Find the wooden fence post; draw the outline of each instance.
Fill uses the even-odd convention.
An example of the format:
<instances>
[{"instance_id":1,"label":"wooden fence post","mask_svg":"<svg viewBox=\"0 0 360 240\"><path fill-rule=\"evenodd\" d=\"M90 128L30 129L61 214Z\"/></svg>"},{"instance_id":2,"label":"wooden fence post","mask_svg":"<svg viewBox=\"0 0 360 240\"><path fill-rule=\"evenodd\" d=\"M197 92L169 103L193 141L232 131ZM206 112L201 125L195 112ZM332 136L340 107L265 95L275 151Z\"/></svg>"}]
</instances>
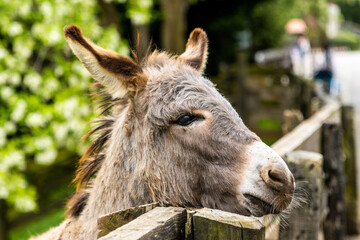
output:
<instances>
[{"instance_id":1,"label":"wooden fence post","mask_svg":"<svg viewBox=\"0 0 360 240\"><path fill-rule=\"evenodd\" d=\"M345 194L346 212L347 234L359 234L359 213L357 181L357 172L355 147L355 139L354 132L355 134L354 122L354 106L342 106L342 126L344 131L343 142L345 158L345 169L346 177Z\"/></svg>"},{"instance_id":2,"label":"wooden fence post","mask_svg":"<svg viewBox=\"0 0 360 240\"><path fill-rule=\"evenodd\" d=\"M265 228L257 219L250 217L242 216L237 214L226 212L220 210L210 209L205 208L203 209L197 210L193 217L193 232L194 240L216 240L220 239L235 240L265 240Z\"/></svg>"},{"instance_id":3,"label":"wooden fence post","mask_svg":"<svg viewBox=\"0 0 360 240\"><path fill-rule=\"evenodd\" d=\"M135 207L126 209L106 215L99 217L97 223L98 229L98 233L97 238L103 237L104 236L118 228L130 222L145 213L160 205L157 203L152 203L150 204L142 205Z\"/></svg>"},{"instance_id":4,"label":"wooden fence post","mask_svg":"<svg viewBox=\"0 0 360 240\"><path fill-rule=\"evenodd\" d=\"M345 240L345 201L344 197L345 193L345 175L343 166L344 162L342 146L342 128L337 124L324 124L322 128L322 144L323 164L323 168L325 176L325 189L327 193L327 199L328 213L324 222L324 236L326 240Z\"/></svg>"},{"instance_id":5,"label":"wooden fence post","mask_svg":"<svg viewBox=\"0 0 360 240\"><path fill-rule=\"evenodd\" d=\"M166 240L175 240L184 239L185 235L185 225L187 216L185 208L175 207L156 207L156 208L140 216L134 220L111 232L105 236L102 237L98 240L118 240L122 239L131 240L143 240L147 239Z\"/></svg>"},{"instance_id":6,"label":"wooden fence post","mask_svg":"<svg viewBox=\"0 0 360 240\"><path fill-rule=\"evenodd\" d=\"M319 233L321 236L321 225L323 205L323 183L322 160L322 155L314 152L300 151L295 151L286 155L287 162L290 169L294 175L296 182L305 182L305 189L308 197L307 202L303 204L300 208L292 210L289 217L285 221L289 224L281 224L279 240L295 240L299 239L304 240L314 240L319 239Z\"/></svg>"}]
</instances>

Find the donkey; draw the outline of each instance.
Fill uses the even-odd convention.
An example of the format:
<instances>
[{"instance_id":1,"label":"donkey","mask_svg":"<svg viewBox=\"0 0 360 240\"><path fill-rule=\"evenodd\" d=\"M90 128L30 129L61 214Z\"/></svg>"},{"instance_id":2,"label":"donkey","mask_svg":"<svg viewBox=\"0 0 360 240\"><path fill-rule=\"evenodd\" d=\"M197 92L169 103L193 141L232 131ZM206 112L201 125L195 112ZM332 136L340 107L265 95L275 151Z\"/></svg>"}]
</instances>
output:
<instances>
[{"instance_id":1,"label":"donkey","mask_svg":"<svg viewBox=\"0 0 360 240\"><path fill-rule=\"evenodd\" d=\"M135 61L111 51L102 49L84 37L80 29L73 24L64 29L66 39L73 52L80 60L102 89L104 114L99 121L99 125L88 135L97 134L96 139L82 158L76 175L77 190L68 204L67 217L61 225L33 239L97 239L97 217L119 210L158 201L163 206L175 206L199 208L205 207L218 209L244 215L261 216L268 214L277 214L286 209L292 200L295 185L293 176L283 159L248 129L230 104L203 75L208 53L208 41L206 33L200 28L193 30L188 40L185 52L177 57L156 50L141 60L134 57Z\"/></svg>"}]
</instances>

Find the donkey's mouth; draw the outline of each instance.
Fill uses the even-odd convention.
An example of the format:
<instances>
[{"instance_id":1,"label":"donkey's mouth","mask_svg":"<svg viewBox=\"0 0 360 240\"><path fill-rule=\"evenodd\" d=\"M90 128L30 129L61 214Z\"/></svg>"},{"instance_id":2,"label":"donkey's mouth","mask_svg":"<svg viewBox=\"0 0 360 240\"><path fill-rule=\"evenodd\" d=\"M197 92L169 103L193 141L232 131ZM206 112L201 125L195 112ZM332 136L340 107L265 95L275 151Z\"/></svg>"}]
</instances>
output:
<instances>
[{"instance_id":1,"label":"donkey's mouth","mask_svg":"<svg viewBox=\"0 0 360 240\"><path fill-rule=\"evenodd\" d=\"M250 210L251 214L256 217L260 217L265 215L268 214L276 214L280 213L280 210L278 210L270 204L267 202L263 200L258 197L248 194L244 194L244 197L247 199L251 209Z\"/></svg>"}]
</instances>

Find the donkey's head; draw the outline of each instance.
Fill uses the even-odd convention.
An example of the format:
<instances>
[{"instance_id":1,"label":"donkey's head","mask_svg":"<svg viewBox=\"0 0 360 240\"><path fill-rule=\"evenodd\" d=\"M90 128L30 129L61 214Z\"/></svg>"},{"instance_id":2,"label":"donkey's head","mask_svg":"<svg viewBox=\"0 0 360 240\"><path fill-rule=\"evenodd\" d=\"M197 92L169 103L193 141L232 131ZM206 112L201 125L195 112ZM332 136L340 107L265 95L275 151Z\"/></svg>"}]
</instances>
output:
<instances>
[{"instance_id":1,"label":"donkey's head","mask_svg":"<svg viewBox=\"0 0 360 240\"><path fill-rule=\"evenodd\" d=\"M128 58L101 48L84 38L79 28L73 25L65 28L66 39L73 51L97 81L103 85L112 99L113 109L108 118L112 119L106 140L101 139L104 143L100 151L108 163L114 162L128 173L124 178L129 186L132 201L136 203L136 198L147 197L151 200L170 205L217 208L246 215L260 216L271 213L278 213L285 209L291 201L294 190L294 178L282 158L260 140L258 136L249 130L229 103L202 74L206 63L208 42L206 34L202 29L196 29L191 33L184 53L176 58L162 52L154 52L141 62L135 62Z\"/></svg>"}]
</instances>

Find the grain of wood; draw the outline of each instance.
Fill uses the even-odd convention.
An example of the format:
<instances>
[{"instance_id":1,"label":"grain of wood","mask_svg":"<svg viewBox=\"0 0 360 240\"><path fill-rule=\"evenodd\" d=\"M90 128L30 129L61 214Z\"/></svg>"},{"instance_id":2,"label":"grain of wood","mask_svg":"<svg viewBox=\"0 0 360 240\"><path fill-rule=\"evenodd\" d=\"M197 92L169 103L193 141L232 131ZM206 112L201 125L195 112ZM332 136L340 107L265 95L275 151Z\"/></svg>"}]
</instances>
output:
<instances>
[{"instance_id":1,"label":"grain of wood","mask_svg":"<svg viewBox=\"0 0 360 240\"><path fill-rule=\"evenodd\" d=\"M152 203L150 204L142 205L135 207L123 210L106 215L102 216L103 217L98 218L98 233L97 238L103 237L112 231L124 225L140 216L145 213L160 205L157 203Z\"/></svg>"},{"instance_id":2,"label":"grain of wood","mask_svg":"<svg viewBox=\"0 0 360 240\"><path fill-rule=\"evenodd\" d=\"M185 235L185 226L187 215L186 210L182 208L176 207L156 207L156 208L140 216L134 220L113 231L107 235L98 240L154 240L175 240L184 239Z\"/></svg>"},{"instance_id":3,"label":"grain of wood","mask_svg":"<svg viewBox=\"0 0 360 240\"><path fill-rule=\"evenodd\" d=\"M187 220L185 224L185 240L194 240L193 223L193 215L197 212L194 210L189 210L188 208L187 213Z\"/></svg>"},{"instance_id":4,"label":"grain of wood","mask_svg":"<svg viewBox=\"0 0 360 240\"><path fill-rule=\"evenodd\" d=\"M194 240L209 240L226 239L233 240L231 239L248 240L265 240L265 229L263 225L256 219L252 217L247 217L232 213L211 209L204 208L196 211L198 212L193 216L193 222Z\"/></svg>"},{"instance_id":5,"label":"grain of wood","mask_svg":"<svg viewBox=\"0 0 360 240\"><path fill-rule=\"evenodd\" d=\"M342 130L340 125L336 124L324 124L322 130L322 149L324 161L323 162L323 168L325 175L325 190L327 193L327 210L328 212L325 217L324 226L324 235L326 240L345 240L345 198L345 184L344 161L342 143Z\"/></svg>"},{"instance_id":6,"label":"grain of wood","mask_svg":"<svg viewBox=\"0 0 360 240\"><path fill-rule=\"evenodd\" d=\"M342 106L342 124L344 132L344 154L346 159L345 162L346 184L345 192L346 210L346 219L347 233L350 235L360 234L359 207L359 198L357 177L356 150L355 139L354 106Z\"/></svg>"},{"instance_id":7,"label":"grain of wood","mask_svg":"<svg viewBox=\"0 0 360 240\"><path fill-rule=\"evenodd\" d=\"M290 169L294 176L296 182L302 181L302 182L306 183L305 188L308 198L306 203L305 203L299 208L292 210L290 215L286 220L288 224L284 224L284 227L280 227L280 233L279 240L317 240L322 233L321 223L323 206L323 191L324 183L322 167L322 163L323 159L321 154L312 152L302 151L294 151L296 152L289 153L286 158Z\"/></svg>"}]
</instances>

